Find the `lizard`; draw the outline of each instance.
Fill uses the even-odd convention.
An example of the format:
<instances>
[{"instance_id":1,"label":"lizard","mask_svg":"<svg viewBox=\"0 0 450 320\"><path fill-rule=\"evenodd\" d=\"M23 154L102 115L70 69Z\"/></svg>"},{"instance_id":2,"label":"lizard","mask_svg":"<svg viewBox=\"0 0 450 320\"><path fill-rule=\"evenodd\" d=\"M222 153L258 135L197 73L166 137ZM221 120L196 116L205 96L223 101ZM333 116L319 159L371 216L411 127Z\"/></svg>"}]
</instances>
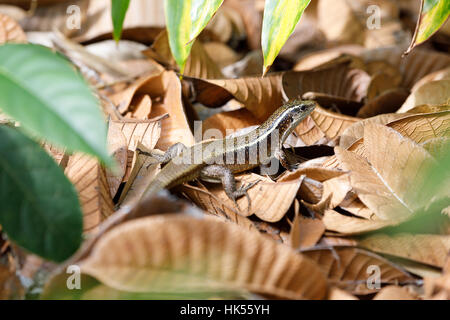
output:
<instances>
[{"instance_id":1,"label":"lizard","mask_svg":"<svg viewBox=\"0 0 450 320\"><path fill-rule=\"evenodd\" d=\"M250 208L250 201L247 191L260 181L252 182L237 189L234 174L246 171L268 162L274 157L278 158L283 167L289 170L293 170L282 148L284 142L302 120L306 118L315 108L316 102L312 101L295 99L287 102L280 107L264 122L258 127L248 133L238 136L215 140L202 141L188 148L181 143L177 143L170 147L163 155L152 152L137 151L154 157L159 163L166 164L146 188L142 196L141 201L149 198L163 189L169 189L181 184L198 178L208 181L221 181L226 194L237 206L236 199L246 195ZM261 152L262 148L270 149L265 153ZM274 136L277 140L273 145Z\"/></svg>"}]
</instances>

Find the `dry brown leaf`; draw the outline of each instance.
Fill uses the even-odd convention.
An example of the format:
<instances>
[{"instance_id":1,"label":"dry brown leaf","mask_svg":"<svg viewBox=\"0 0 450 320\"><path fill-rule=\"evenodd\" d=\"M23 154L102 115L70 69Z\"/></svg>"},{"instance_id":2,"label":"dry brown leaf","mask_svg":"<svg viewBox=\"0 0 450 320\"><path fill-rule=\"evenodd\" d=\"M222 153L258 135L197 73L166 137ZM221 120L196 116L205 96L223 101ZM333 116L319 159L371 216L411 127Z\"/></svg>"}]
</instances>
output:
<instances>
[{"instance_id":1,"label":"dry brown leaf","mask_svg":"<svg viewBox=\"0 0 450 320\"><path fill-rule=\"evenodd\" d=\"M202 124L202 131L204 132L208 130L219 130L222 134L224 136L228 135L227 130L235 130L244 128L260 124L261 122L254 118L251 112L244 108L236 110L227 112L222 112L214 115L206 119Z\"/></svg>"},{"instance_id":2,"label":"dry brown leaf","mask_svg":"<svg viewBox=\"0 0 450 320\"><path fill-rule=\"evenodd\" d=\"M425 50L417 48L404 58L401 58L405 48L401 46L393 46L391 47L381 48L365 51L361 53L361 58L367 63L374 61L384 61L394 66L397 66L403 77L401 86L409 89L412 88L415 83L426 75L444 68L447 68L450 63L450 56L447 54L434 51Z\"/></svg>"},{"instance_id":3,"label":"dry brown leaf","mask_svg":"<svg viewBox=\"0 0 450 320\"><path fill-rule=\"evenodd\" d=\"M225 44L221 42L208 42L203 44L203 46L206 51L211 59L221 68L223 68L238 61L240 56L239 54L235 52L235 51ZM213 20L210 22L213 22L214 18Z\"/></svg>"},{"instance_id":4,"label":"dry brown leaf","mask_svg":"<svg viewBox=\"0 0 450 320\"><path fill-rule=\"evenodd\" d=\"M131 102L128 115L131 114L130 118L143 119L148 119L151 113L152 101L150 96L146 94L141 94L143 95L138 95L134 96Z\"/></svg>"},{"instance_id":5,"label":"dry brown leaf","mask_svg":"<svg viewBox=\"0 0 450 320\"><path fill-rule=\"evenodd\" d=\"M181 188L181 192L194 203L202 209L209 213L226 221L230 221L248 230L256 230L255 225L247 217L240 215L238 211L235 207L230 205L207 190L206 187L199 183L200 187L192 186L188 184L184 184Z\"/></svg>"},{"instance_id":6,"label":"dry brown leaf","mask_svg":"<svg viewBox=\"0 0 450 320\"><path fill-rule=\"evenodd\" d=\"M380 229L394 224L388 221L378 220L371 220L363 218L347 216L339 213L333 210L326 210L322 219L325 226L327 230L333 231L345 235L355 235L364 233Z\"/></svg>"},{"instance_id":7,"label":"dry brown leaf","mask_svg":"<svg viewBox=\"0 0 450 320\"><path fill-rule=\"evenodd\" d=\"M353 193L351 193L352 187L351 187L348 174L342 174L344 175L327 180L323 182L323 190L322 199L317 203L313 205L304 203L307 207L319 214L323 214L325 210L334 208L338 206L346 199L353 196Z\"/></svg>"},{"instance_id":8,"label":"dry brown leaf","mask_svg":"<svg viewBox=\"0 0 450 320\"><path fill-rule=\"evenodd\" d=\"M351 69L348 62L344 62L337 65L333 65L327 68L309 71L291 71L284 73L282 81L284 91L289 99L297 98L308 92L319 92L347 99L353 101L360 102L366 95L370 80L370 76L365 71L357 69Z\"/></svg>"},{"instance_id":9,"label":"dry brown leaf","mask_svg":"<svg viewBox=\"0 0 450 320\"><path fill-rule=\"evenodd\" d=\"M367 124L372 123L376 123L385 125L386 124L401 118L409 116L409 114L401 114L390 113L384 114L379 115L366 119L356 122L350 126L342 133L340 137L339 146L346 149L353 145L357 141L363 137L364 133L364 129Z\"/></svg>"},{"instance_id":10,"label":"dry brown leaf","mask_svg":"<svg viewBox=\"0 0 450 320\"><path fill-rule=\"evenodd\" d=\"M402 113L408 112L413 108L417 106L425 104L432 105L446 105L450 104L450 99L449 95L450 89L450 80L439 80L425 83L424 85L416 89L416 91L412 92L397 112Z\"/></svg>"},{"instance_id":11,"label":"dry brown leaf","mask_svg":"<svg viewBox=\"0 0 450 320\"><path fill-rule=\"evenodd\" d=\"M283 102L283 92L281 80L283 74L270 74L265 77L251 77L235 79L225 79L209 80L189 78L195 88L197 101L198 101L209 107L220 107L233 98L242 103L258 120L263 121L267 119Z\"/></svg>"},{"instance_id":12,"label":"dry brown leaf","mask_svg":"<svg viewBox=\"0 0 450 320\"><path fill-rule=\"evenodd\" d=\"M443 111L430 114L424 114L414 115L390 122L386 125L397 131L404 136L409 138L418 143L422 143L433 138L450 137L450 111Z\"/></svg>"},{"instance_id":13,"label":"dry brown leaf","mask_svg":"<svg viewBox=\"0 0 450 320\"><path fill-rule=\"evenodd\" d=\"M325 281L316 264L285 246L276 243L258 234L249 232L236 225L221 222L212 218L196 219L186 216L167 216L150 217L124 223L104 235L96 244L90 256L81 262L83 273L93 276L112 288L132 292L190 292L207 291L211 292L224 290L245 289L258 293L293 299L319 299L324 297L326 289Z\"/></svg>"},{"instance_id":14,"label":"dry brown leaf","mask_svg":"<svg viewBox=\"0 0 450 320\"><path fill-rule=\"evenodd\" d=\"M373 299L374 300L414 300L418 299L404 288L399 286L391 285L385 287L381 289L379 293L377 293Z\"/></svg>"},{"instance_id":15,"label":"dry brown leaf","mask_svg":"<svg viewBox=\"0 0 450 320\"><path fill-rule=\"evenodd\" d=\"M450 80L450 67L447 67L447 68L433 72L425 76L415 83L411 90L413 92L417 90L420 87L429 82L441 80Z\"/></svg>"},{"instance_id":16,"label":"dry brown leaf","mask_svg":"<svg viewBox=\"0 0 450 320\"><path fill-rule=\"evenodd\" d=\"M125 136L120 129L117 123L110 123L108 130L107 143L109 152L115 160L117 165L115 172L108 170L106 172L107 181L109 186L111 196L113 199L117 192L126 172L127 168L128 158L128 145L127 140Z\"/></svg>"},{"instance_id":17,"label":"dry brown leaf","mask_svg":"<svg viewBox=\"0 0 450 320\"><path fill-rule=\"evenodd\" d=\"M25 289L21 283L20 279L18 277L15 272L4 266L0 264L0 300L11 300L9 299L17 300L24 299L25 295Z\"/></svg>"},{"instance_id":18,"label":"dry brown leaf","mask_svg":"<svg viewBox=\"0 0 450 320\"><path fill-rule=\"evenodd\" d=\"M350 68L363 69L364 64L360 58L355 55L360 54L363 48L357 45L345 45L343 46L338 46L336 47L318 51L307 54L299 59L294 66L292 70L297 71L306 71L326 67L341 61L351 61Z\"/></svg>"},{"instance_id":19,"label":"dry brown leaf","mask_svg":"<svg viewBox=\"0 0 450 320\"><path fill-rule=\"evenodd\" d=\"M23 43L27 43L27 38L24 32L18 23L14 19L7 15L0 13L0 44L8 42Z\"/></svg>"},{"instance_id":20,"label":"dry brown leaf","mask_svg":"<svg viewBox=\"0 0 450 320\"><path fill-rule=\"evenodd\" d=\"M86 233L97 233L99 224L114 212L114 208L106 176L105 169L99 164L98 160L87 155L76 153L70 157L65 173L77 190L83 214L83 231Z\"/></svg>"},{"instance_id":21,"label":"dry brown leaf","mask_svg":"<svg viewBox=\"0 0 450 320\"><path fill-rule=\"evenodd\" d=\"M325 227L323 223L320 219L312 219L297 215L292 223L291 229L289 233L289 241L291 246L295 249L302 248L300 249L311 247L317 244L321 238L325 231Z\"/></svg>"},{"instance_id":22,"label":"dry brown leaf","mask_svg":"<svg viewBox=\"0 0 450 320\"><path fill-rule=\"evenodd\" d=\"M405 101L409 95L409 91L403 88L397 88L391 89L385 91L378 96L373 99L362 106L357 113L357 117L366 118L372 117L380 114L381 115L388 114L392 112L396 112L401 106Z\"/></svg>"},{"instance_id":23,"label":"dry brown leaf","mask_svg":"<svg viewBox=\"0 0 450 320\"><path fill-rule=\"evenodd\" d=\"M282 182L293 181L299 179L302 175L320 182L340 176L345 172L337 169L330 169L316 166L312 166L304 167L300 166L299 168L292 171L287 171L283 173L277 181Z\"/></svg>"},{"instance_id":24,"label":"dry brown leaf","mask_svg":"<svg viewBox=\"0 0 450 320\"><path fill-rule=\"evenodd\" d=\"M358 298L357 298L346 291L344 290L342 290L336 287L333 287L329 289L327 300L358 300Z\"/></svg>"},{"instance_id":25,"label":"dry brown leaf","mask_svg":"<svg viewBox=\"0 0 450 320\"><path fill-rule=\"evenodd\" d=\"M411 276L387 260L371 252L356 248L346 247L334 247L325 249L307 249L302 251L302 253L318 263L320 268L327 278L329 284L345 290L354 294L366 294L376 292L376 288L370 289L368 284L373 273L372 267L377 266L380 270L380 279L381 285L411 282L415 280Z\"/></svg>"},{"instance_id":26,"label":"dry brown leaf","mask_svg":"<svg viewBox=\"0 0 450 320\"><path fill-rule=\"evenodd\" d=\"M375 219L376 221L376 215L363 203L355 196L355 198L350 197L350 199L345 199L340 205L341 208L345 210L358 217L359 217L371 220Z\"/></svg>"},{"instance_id":27,"label":"dry brown leaf","mask_svg":"<svg viewBox=\"0 0 450 320\"><path fill-rule=\"evenodd\" d=\"M377 73L371 77L370 83L367 90L366 101L370 102L372 101L384 93L394 88L401 82L387 73L381 72Z\"/></svg>"},{"instance_id":28,"label":"dry brown leaf","mask_svg":"<svg viewBox=\"0 0 450 320\"><path fill-rule=\"evenodd\" d=\"M311 123L307 120L300 123L295 130L295 132L300 139L308 145L316 143L320 141L324 138L327 143L338 137L349 127L360 120L360 119L332 112L317 106L310 116L312 123L318 128L311 127Z\"/></svg>"},{"instance_id":29,"label":"dry brown leaf","mask_svg":"<svg viewBox=\"0 0 450 320\"><path fill-rule=\"evenodd\" d=\"M447 273L438 278L428 277L424 278L425 299L442 300L450 300L450 274Z\"/></svg>"},{"instance_id":30,"label":"dry brown leaf","mask_svg":"<svg viewBox=\"0 0 450 320\"><path fill-rule=\"evenodd\" d=\"M113 94L109 96L110 99L115 106L117 106L118 111L122 113L126 113L133 99L134 95L139 94L145 94L145 88L147 87L147 83L152 79L159 76L163 72L160 70L142 76L135 81L130 84L124 89Z\"/></svg>"},{"instance_id":31,"label":"dry brown leaf","mask_svg":"<svg viewBox=\"0 0 450 320\"><path fill-rule=\"evenodd\" d=\"M247 211L248 205L246 197L242 197L236 201L240 209L236 212L244 216L249 216L253 214L264 221L271 222L276 222L283 218L293 201L302 182L302 178L288 182L274 182L270 179L252 173L240 175L237 179L242 183L246 184L258 180L262 180L247 192L251 200L251 207L250 212ZM217 186L209 188L209 192L230 208L235 208L233 201L228 198L220 183ZM279 194L283 194L283 197L279 197ZM206 209L210 212L210 207Z\"/></svg>"},{"instance_id":32,"label":"dry brown leaf","mask_svg":"<svg viewBox=\"0 0 450 320\"><path fill-rule=\"evenodd\" d=\"M175 73L171 71L165 71L157 77L153 78L147 83L145 91L153 98L158 97L153 102L150 116L153 118L169 114L169 118L162 120L161 135L157 143L156 147L164 151L173 144L180 142L187 146L194 144L194 138L190 129L183 105L182 100L181 84L179 79Z\"/></svg>"},{"instance_id":33,"label":"dry brown leaf","mask_svg":"<svg viewBox=\"0 0 450 320\"><path fill-rule=\"evenodd\" d=\"M364 30L365 30L353 9L347 1L343 0L320 0L318 3L318 23L320 28L325 34L329 41L335 41L339 43L343 43L364 44L365 34Z\"/></svg>"},{"instance_id":34,"label":"dry brown leaf","mask_svg":"<svg viewBox=\"0 0 450 320\"><path fill-rule=\"evenodd\" d=\"M379 253L391 255L420 262L426 264L442 268L444 265L446 259L446 255L450 252L450 236L426 234L402 234L390 236L381 234L365 238L359 242L360 246Z\"/></svg>"},{"instance_id":35,"label":"dry brown leaf","mask_svg":"<svg viewBox=\"0 0 450 320\"><path fill-rule=\"evenodd\" d=\"M429 203L428 195L422 191L422 187L430 168L435 162L431 155L424 149L409 139L402 136L396 131L390 128L377 124L366 124L364 132L364 144L368 162L360 156L350 151L345 150L339 147L335 148L336 156L346 170L350 170L350 181L352 186L362 202L382 219L393 220L400 220L410 216Z\"/></svg>"}]
</instances>

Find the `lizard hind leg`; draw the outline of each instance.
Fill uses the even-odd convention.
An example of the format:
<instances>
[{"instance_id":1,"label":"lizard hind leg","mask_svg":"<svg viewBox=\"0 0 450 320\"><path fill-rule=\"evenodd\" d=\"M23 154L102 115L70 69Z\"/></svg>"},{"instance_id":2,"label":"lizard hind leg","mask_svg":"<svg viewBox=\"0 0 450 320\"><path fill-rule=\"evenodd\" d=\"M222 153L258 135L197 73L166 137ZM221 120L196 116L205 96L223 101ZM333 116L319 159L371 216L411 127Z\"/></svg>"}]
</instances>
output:
<instances>
[{"instance_id":1,"label":"lizard hind leg","mask_svg":"<svg viewBox=\"0 0 450 320\"><path fill-rule=\"evenodd\" d=\"M250 212L251 204L251 200L247 192L251 188L259 182L259 180L242 186L237 190L235 178L232 172L229 168L219 165L209 165L202 169L200 174L200 178L205 179L220 179L224 188L225 192L230 199L235 203L236 207L240 210L236 200L242 196L246 196L248 201L248 212Z\"/></svg>"}]
</instances>

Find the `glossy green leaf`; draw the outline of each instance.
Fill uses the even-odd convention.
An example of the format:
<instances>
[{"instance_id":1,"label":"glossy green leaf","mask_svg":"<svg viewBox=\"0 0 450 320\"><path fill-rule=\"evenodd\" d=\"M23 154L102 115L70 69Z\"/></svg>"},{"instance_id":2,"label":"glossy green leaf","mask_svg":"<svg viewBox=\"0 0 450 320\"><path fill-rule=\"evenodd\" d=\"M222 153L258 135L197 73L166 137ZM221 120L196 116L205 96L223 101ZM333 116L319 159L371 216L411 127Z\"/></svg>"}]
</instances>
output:
<instances>
[{"instance_id":1,"label":"glossy green leaf","mask_svg":"<svg viewBox=\"0 0 450 320\"><path fill-rule=\"evenodd\" d=\"M188 57L194 40L206 26L214 14L222 4L223 0L165 0L165 8L166 22L169 38L169 44L173 55L180 69L180 73L183 73L186 61Z\"/></svg>"},{"instance_id":2,"label":"glossy green leaf","mask_svg":"<svg viewBox=\"0 0 450 320\"><path fill-rule=\"evenodd\" d=\"M124 22L126 14L128 10L130 2L130 0L111 0L112 9L111 10L113 26L113 36L115 41L117 42L120 40L122 32Z\"/></svg>"},{"instance_id":3,"label":"glossy green leaf","mask_svg":"<svg viewBox=\"0 0 450 320\"><path fill-rule=\"evenodd\" d=\"M261 41L264 59L264 69L263 73L265 74L273 63L276 57L287 40L293 31L304 11L310 2L310 0L266 0L265 5L262 32L262 37Z\"/></svg>"},{"instance_id":4,"label":"glossy green leaf","mask_svg":"<svg viewBox=\"0 0 450 320\"><path fill-rule=\"evenodd\" d=\"M0 109L13 118L20 122L24 129L36 135L70 151L81 151L98 157L107 164L113 164L108 154L106 142L107 126L100 108L100 104L83 78L66 59L47 48L41 46L29 44L6 44L0 46Z\"/></svg>"},{"instance_id":5,"label":"glossy green leaf","mask_svg":"<svg viewBox=\"0 0 450 320\"><path fill-rule=\"evenodd\" d=\"M0 130L0 223L10 239L26 249L47 259L58 261L63 261L72 255L81 244L83 219L76 190L53 159L35 142L16 129L2 125Z\"/></svg>"},{"instance_id":6,"label":"glossy green leaf","mask_svg":"<svg viewBox=\"0 0 450 320\"><path fill-rule=\"evenodd\" d=\"M420 17L414 34L413 39L409 47L406 52L406 54L410 52L414 47L424 42L434 34L445 22L448 18L450 13L450 0L422 0L422 4L421 8Z\"/></svg>"}]
</instances>

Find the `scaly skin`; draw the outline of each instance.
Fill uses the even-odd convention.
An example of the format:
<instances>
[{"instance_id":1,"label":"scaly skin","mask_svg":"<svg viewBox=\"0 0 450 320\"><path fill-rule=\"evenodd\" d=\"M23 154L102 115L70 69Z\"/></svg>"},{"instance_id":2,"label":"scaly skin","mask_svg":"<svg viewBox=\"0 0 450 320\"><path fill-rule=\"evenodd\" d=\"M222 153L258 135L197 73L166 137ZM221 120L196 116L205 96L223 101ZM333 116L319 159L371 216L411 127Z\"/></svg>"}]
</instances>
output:
<instances>
[{"instance_id":1,"label":"scaly skin","mask_svg":"<svg viewBox=\"0 0 450 320\"><path fill-rule=\"evenodd\" d=\"M292 100L280 107L262 124L254 130L244 135L232 138L228 138L211 141L201 142L187 149L170 160L145 190L142 199L147 199L161 190L165 188L169 189L177 185L199 178L208 178L221 179L227 194L234 202L238 196L246 195L246 189L236 190L233 174L248 170L268 162L272 157L278 157L284 167L288 167L282 152L282 145L298 124L312 112L317 104L313 101ZM271 137L274 133L279 135L278 144L275 148L270 148ZM259 153L260 147L270 152ZM194 161L196 156L202 156L200 160ZM236 161L240 155L240 162Z\"/></svg>"}]
</instances>

